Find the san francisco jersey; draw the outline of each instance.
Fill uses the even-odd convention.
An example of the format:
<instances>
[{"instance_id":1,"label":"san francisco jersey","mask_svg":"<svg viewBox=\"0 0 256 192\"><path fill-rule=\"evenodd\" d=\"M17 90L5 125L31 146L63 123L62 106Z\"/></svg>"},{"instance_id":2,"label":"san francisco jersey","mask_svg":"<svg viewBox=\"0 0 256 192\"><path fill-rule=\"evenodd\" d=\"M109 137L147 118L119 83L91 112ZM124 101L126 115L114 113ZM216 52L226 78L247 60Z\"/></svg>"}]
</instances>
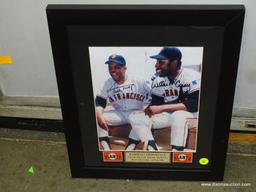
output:
<instances>
[{"instance_id":1,"label":"san francisco jersey","mask_svg":"<svg viewBox=\"0 0 256 192\"><path fill-rule=\"evenodd\" d=\"M161 77L157 76L153 81L151 87L152 91L151 94L162 97L164 97L164 102L167 103L176 103L180 102L184 99L190 94L194 92L199 90L200 86L200 74L194 70L186 68L181 68L181 70L177 77L173 80L172 80L167 77Z\"/></svg>"},{"instance_id":2,"label":"san francisco jersey","mask_svg":"<svg viewBox=\"0 0 256 192\"><path fill-rule=\"evenodd\" d=\"M147 97L149 93L150 89L149 81L146 81L135 77L131 77L129 76L126 81L122 84L120 85L115 82L112 78L110 78L105 82L103 88L98 92L97 96L101 97L107 100L107 102L111 104L116 110L125 110L123 111L134 109L141 109L144 107L144 103L147 101Z\"/></svg>"}]
</instances>

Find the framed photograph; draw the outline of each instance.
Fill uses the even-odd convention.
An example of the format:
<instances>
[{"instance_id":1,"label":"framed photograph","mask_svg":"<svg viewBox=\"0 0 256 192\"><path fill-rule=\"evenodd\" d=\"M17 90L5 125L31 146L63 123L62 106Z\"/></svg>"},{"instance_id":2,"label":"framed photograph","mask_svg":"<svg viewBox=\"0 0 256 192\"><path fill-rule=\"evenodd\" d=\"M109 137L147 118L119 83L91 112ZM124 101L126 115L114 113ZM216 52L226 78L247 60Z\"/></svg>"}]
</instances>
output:
<instances>
[{"instance_id":1,"label":"framed photograph","mask_svg":"<svg viewBox=\"0 0 256 192\"><path fill-rule=\"evenodd\" d=\"M230 122L231 118L233 101L245 10L243 5L121 5L48 5L47 14L59 92L63 116L72 177L80 177L139 179L200 180L223 180Z\"/></svg>"}]
</instances>

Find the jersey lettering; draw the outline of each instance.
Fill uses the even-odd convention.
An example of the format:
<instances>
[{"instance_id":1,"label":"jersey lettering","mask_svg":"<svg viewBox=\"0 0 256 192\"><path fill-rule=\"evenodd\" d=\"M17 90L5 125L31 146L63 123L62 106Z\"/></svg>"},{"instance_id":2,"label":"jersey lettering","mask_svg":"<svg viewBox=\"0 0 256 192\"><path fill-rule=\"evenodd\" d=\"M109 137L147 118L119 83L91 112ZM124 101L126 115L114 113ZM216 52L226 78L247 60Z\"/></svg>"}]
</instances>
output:
<instances>
[{"instance_id":1,"label":"jersey lettering","mask_svg":"<svg viewBox=\"0 0 256 192\"><path fill-rule=\"evenodd\" d=\"M200 86L199 82L200 77L199 73L195 71L190 69L182 68L182 70L179 75L178 75L174 81L171 80L167 77L156 77L151 85L152 90L152 94L164 97L164 99L166 103L171 102L179 102L180 100L184 100L187 96L188 95L197 90L199 90L199 86Z\"/></svg>"},{"instance_id":2,"label":"jersey lettering","mask_svg":"<svg viewBox=\"0 0 256 192\"><path fill-rule=\"evenodd\" d=\"M120 93L116 94L111 97L109 97L109 101L112 103L113 102L115 102L119 100L127 100L127 99L140 101L143 102L145 98L145 96L137 93L130 93L122 94L122 98L120 94L119 94Z\"/></svg>"},{"instance_id":3,"label":"jersey lettering","mask_svg":"<svg viewBox=\"0 0 256 192\"><path fill-rule=\"evenodd\" d=\"M163 95L165 97L176 96L180 95L179 94L177 89L165 89Z\"/></svg>"},{"instance_id":4,"label":"jersey lettering","mask_svg":"<svg viewBox=\"0 0 256 192\"><path fill-rule=\"evenodd\" d=\"M106 99L115 109L122 110L138 109L142 109L147 100L146 95L149 94L150 90L150 84L145 80L143 80L139 78L132 77L128 77L126 81L121 85L117 84L111 77L107 80L106 80L102 88L97 95L101 97Z\"/></svg>"}]
</instances>

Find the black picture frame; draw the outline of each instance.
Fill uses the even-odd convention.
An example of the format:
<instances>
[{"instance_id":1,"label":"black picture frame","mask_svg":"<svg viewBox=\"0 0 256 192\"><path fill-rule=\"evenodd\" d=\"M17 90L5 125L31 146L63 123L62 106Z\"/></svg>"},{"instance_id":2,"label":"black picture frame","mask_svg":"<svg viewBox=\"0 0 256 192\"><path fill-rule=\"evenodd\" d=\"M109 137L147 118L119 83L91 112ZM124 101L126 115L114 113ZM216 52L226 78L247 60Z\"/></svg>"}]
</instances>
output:
<instances>
[{"instance_id":1,"label":"black picture frame","mask_svg":"<svg viewBox=\"0 0 256 192\"><path fill-rule=\"evenodd\" d=\"M77 178L84 178L88 177L97 178L175 180L223 180L229 132L238 64L245 10L244 5L48 5L46 10L59 92L72 177ZM194 167L187 167L182 164L172 167L155 164L112 163L101 162L94 164L95 158L103 155L98 151L94 153L94 146L89 143L95 143L96 135L96 125L94 101L88 46L164 46L169 44L183 46L203 46L204 48L200 106L198 145L200 154L194 154ZM198 163L201 157L207 157L209 161L207 166Z\"/></svg>"}]
</instances>

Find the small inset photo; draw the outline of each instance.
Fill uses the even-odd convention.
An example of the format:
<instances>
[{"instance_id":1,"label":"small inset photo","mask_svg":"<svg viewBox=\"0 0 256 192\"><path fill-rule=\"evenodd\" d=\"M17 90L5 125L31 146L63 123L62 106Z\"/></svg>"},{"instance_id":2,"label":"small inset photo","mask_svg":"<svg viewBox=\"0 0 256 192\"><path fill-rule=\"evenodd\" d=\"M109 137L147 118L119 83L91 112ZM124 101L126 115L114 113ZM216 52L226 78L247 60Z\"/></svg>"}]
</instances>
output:
<instances>
[{"instance_id":1,"label":"small inset photo","mask_svg":"<svg viewBox=\"0 0 256 192\"><path fill-rule=\"evenodd\" d=\"M166 47L89 47L90 64L94 95L99 149L101 151L155 151L165 152L177 151L196 152L199 114L200 93L202 61L203 57L203 47L183 47L170 46Z\"/></svg>"}]
</instances>

